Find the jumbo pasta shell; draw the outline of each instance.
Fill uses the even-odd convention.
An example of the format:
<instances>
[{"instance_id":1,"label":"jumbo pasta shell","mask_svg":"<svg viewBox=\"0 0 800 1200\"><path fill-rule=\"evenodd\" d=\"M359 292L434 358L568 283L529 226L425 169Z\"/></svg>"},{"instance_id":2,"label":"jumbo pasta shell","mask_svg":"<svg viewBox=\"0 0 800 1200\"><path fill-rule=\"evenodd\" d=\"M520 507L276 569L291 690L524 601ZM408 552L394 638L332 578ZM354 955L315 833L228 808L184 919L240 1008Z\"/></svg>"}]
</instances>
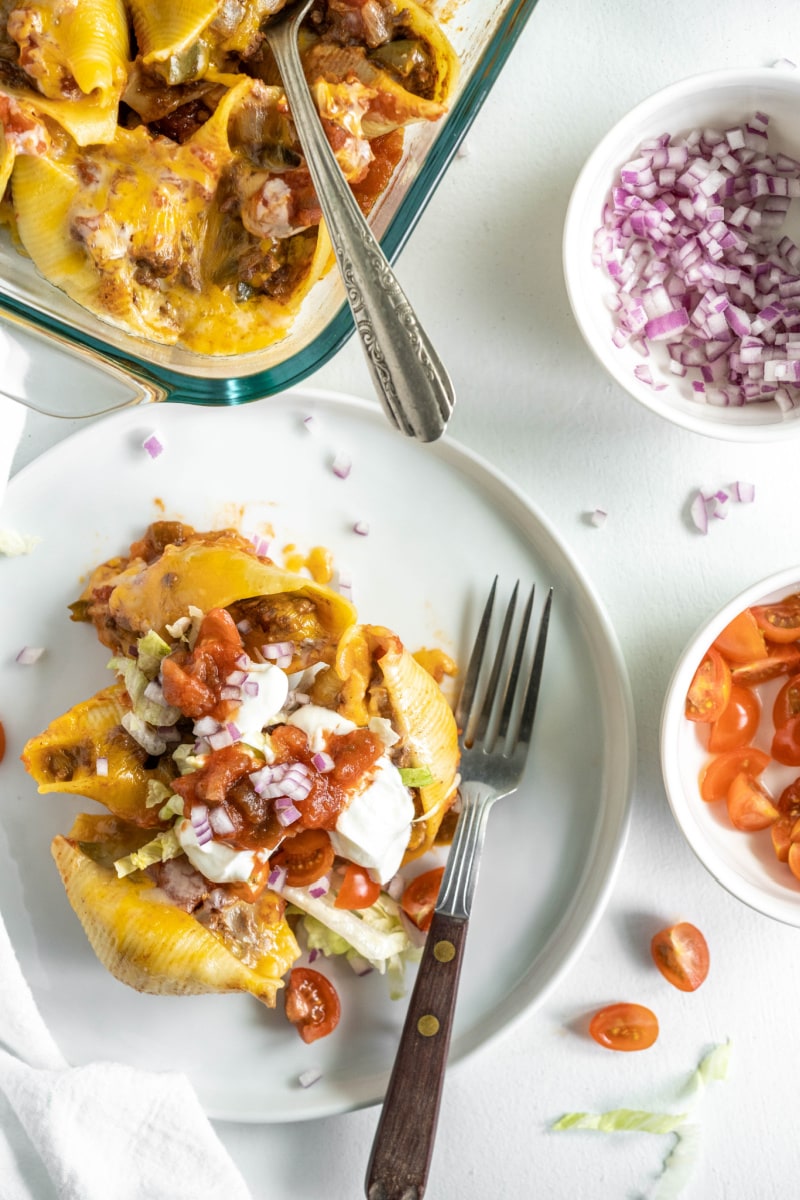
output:
<instances>
[{"instance_id":1,"label":"jumbo pasta shell","mask_svg":"<svg viewBox=\"0 0 800 1200\"><path fill-rule=\"evenodd\" d=\"M40 793L60 792L85 796L103 804L115 815L142 826L159 825L158 808L146 808L147 784L152 780L168 785L175 774L165 766L145 767L145 754L119 726L123 716L130 708L130 702L122 684L118 682L104 689L54 720L42 733L28 741L21 756L25 766L36 782ZM97 775L97 759L106 759L107 775Z\"/></svg>"},{"instance_id":2,"label":"jumbo pasta shell","mask_svg":"<svg viewBox=\"0 0 800 1200\"><path fill-rule=\"evenodd\" d=\"M405 764L415 767L428 767L434 782L417 789L420 809L406 856L406 860L420 856L432 846L444 816L456 797L459 752L457 727L452 711L438 684L403 645L398 636L384 627L360 624L346 633L339 645L335 666L342 682L342 713L361 726L373 715L387 716L400 737Z\"/></svg>"},{"instance_id":3,"label":"jumbo pasta shell","mask_svg":"<svg viewBox=\"0 0 800 1200\"><path fill-rule=\"evenodd\" d=\"M152 628L163 636L167 626L186 614L191 605L206 613L213 608L227 608L238 600L279 595L311 602L321 634L335 645L344 630L355 621L355 610L351 603L332 589L286 570L241 548L240 539L233 535L206 542L200 539L166 547L161 555L149 565L136 560L122 571L113 583L108 603L109 617L119 629L139 637ZM307 636L307 630L298 630L301 637Z\"/></svg>"},{"instance_id":4,"label":"jumbo pasta shell","mask_svg":"<svg viewBox=\"0 0 800 1200\"><path fill-rule=\"evenodd\" d=\"M115 871L94 861L73 841L59 835L52 842L51 850L69 900L99 961L117 980L141 992L164 995L246 992L273 1008L282 977L301 952L285 919L277 923L272 932L272 949L251 968L241 961L221 940L189 914L175 907L146 876L117 877Z\"/></svg>"}]
</instances>

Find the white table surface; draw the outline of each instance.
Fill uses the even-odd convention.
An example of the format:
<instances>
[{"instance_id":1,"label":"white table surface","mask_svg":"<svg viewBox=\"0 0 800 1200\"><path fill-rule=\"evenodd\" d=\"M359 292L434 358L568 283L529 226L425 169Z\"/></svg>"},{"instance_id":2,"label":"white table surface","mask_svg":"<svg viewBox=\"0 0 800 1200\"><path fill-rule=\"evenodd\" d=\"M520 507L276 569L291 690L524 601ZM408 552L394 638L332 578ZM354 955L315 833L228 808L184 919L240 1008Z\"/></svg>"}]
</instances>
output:
<instances>
[{"instance_id":1,"label":"white table surface","mask_svg":"<svg viewBox=\"0 0 800 1200\"><path fill-rule=\"evenodd\" d=\"M704 3L676 0L667 6L607 0L541 0L504 71L398 264L398 274L454 377L460 399L449 433L496 464L546 513L597 589L617 632L628 665L638 724L638 770L629 840L608 906L580 960L523 1023L455 1068L448 1076L428 1194L441 1200L546 1197L626 1200L647 1193L673 1139L639 1134L553 1133L547 1127L566 1110L667 1104L706 1048L730 1037L733 1046L730 1078L708 1096L701 1115L704 1154L685 1196L758 1200L793 1194L796 1183L797 998L800 993L800 931L770 922L725 893L695 859L671 818L657 761L660 706L674 661L699 622L748 583L800 559L791 524L796 510L798 441L766 446L711 441L668 424L639 406L606 377L583 343L570 313L561 273L560 237L567 200L580 166L599 137L634 103L677 78L716 67L768 65L784 57L800 62L800 29L795 1ZM346 1200L363 1194L363 1177L379 1110L374 1108L311 1123L265 1127L216 1125L257 1200ZM689 996L666 985L649 960L649 939L656 929L683 918L704 929L713 955L709 980ZM646 1054L612 1054L585 1036L586 1014L618 998L647 1003L661 1018L662 1036ZM753 480L758 498L701 538L686 521L686 501L697 486L717 486L737 479ZM308 383L357 395L373 395L359 347L353 340ZM79 425L31 414L15 465L21 466ZM599 505L610 514L604 528L593 527L585 517Z\"/></svg>"}]
</instances>

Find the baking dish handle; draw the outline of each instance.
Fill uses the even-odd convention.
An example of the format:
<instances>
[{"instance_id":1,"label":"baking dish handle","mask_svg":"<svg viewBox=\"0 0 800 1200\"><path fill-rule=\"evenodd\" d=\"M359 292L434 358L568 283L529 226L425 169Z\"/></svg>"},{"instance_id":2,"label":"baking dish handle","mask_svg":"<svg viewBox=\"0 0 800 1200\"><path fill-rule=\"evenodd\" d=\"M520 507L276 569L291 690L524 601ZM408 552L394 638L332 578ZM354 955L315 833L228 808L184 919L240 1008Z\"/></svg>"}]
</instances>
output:
<instances>
[{"instance_id":1,"label":"baking dish handle","mask_svg":"<svg viewBox=\"0 0 800 1200\"><path fill-rule=\"evenodd\" d=\"M50 329L45 333L20 312L2 309L2 324L12 326L11 336L0 326L0 393L44 415L70 419L94 417L132 405L162 401L169 398L170 392L164 385L137 373L131 367L118 365L106 355Z\"/></svg>"}]
</instances>

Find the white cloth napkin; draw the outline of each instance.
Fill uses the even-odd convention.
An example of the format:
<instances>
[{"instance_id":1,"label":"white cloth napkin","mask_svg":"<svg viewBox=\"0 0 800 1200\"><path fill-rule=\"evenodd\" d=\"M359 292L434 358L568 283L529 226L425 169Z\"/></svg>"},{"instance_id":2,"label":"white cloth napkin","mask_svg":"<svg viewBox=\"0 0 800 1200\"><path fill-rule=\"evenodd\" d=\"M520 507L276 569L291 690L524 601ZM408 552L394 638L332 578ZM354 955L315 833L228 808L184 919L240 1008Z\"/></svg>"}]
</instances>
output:
<instances>
[{"instance_id":1,"label":"white cloth napkin","mask_svg":"<svg viewBox=\"0 0 800 1200\"><path fill-rule=\"evenodd\" d=\"M106 1061L73 1068L65 1060L42 1019L16 957L0 913L0 1198L9 1200L250 1200L249 1190L206 1117L188 1079L181 1074L149 1072ZM0 395L0 506L4 495L10 468L24 425L26 409Z\"/></svg>"}]
</instances>

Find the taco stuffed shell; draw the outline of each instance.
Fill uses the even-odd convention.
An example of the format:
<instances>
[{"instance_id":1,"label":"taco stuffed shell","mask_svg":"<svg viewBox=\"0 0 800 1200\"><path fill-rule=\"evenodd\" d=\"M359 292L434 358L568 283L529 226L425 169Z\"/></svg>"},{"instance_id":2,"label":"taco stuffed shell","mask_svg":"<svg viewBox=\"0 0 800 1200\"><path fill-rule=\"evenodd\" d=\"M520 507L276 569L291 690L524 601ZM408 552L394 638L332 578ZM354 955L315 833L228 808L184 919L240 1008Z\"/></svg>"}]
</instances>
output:
<instances>
[{"instance_id":1,"label":"taco stuffed shell","mask_svg":"<svg viewBox=\"0 0 800 1200\"><path fill-rule=\"evenodd\" d=\"M233 531L210 534L160 522L123 556L99 566L72 610L74 618L90 621L109 650L114 682L54 721L24 748L23 761L42 792L82 794L104 806L108 815L83 815L68 835L55 837L52 851L68 897L100 962L117 978L141 991L169 994L244 990L271 1006L284 981L294 981L293 965L303 947L316 954L345 956L354 966L388 973L397 992L405 962L417 955L419 941L403 907L404 871L435 844L446 815L457 799L458 743L454 717L438 682L391 630L357 622L354 607L334 590L273 564ZM307 1041L319 1035L299 1018L287 999L287 1012Z\"/></svg>"}]
</instances>

